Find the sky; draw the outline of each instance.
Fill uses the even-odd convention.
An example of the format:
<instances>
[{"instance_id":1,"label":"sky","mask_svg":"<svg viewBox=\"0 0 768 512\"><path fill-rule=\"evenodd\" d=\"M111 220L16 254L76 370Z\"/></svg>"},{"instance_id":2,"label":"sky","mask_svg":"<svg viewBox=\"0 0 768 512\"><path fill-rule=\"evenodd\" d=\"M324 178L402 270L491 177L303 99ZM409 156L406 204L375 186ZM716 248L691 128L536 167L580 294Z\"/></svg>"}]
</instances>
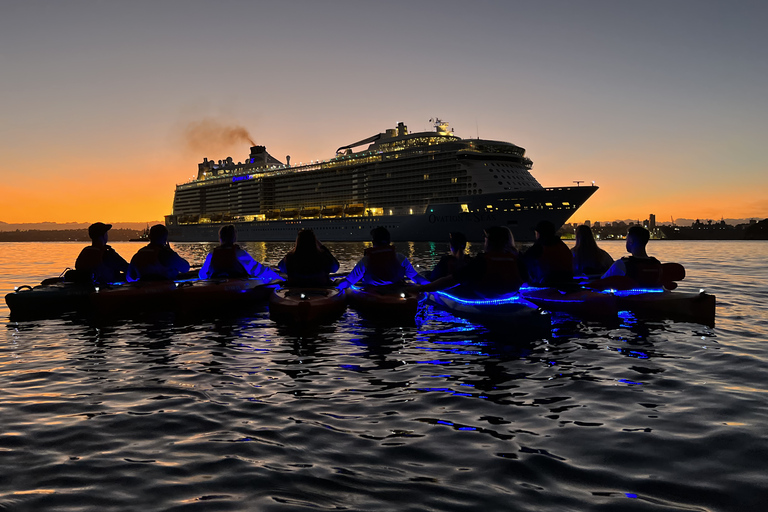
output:
<instances>
[{"instance_id":1,"label":"sky","mask_svg":"<svg viewBox=\"0 0 768 512\"><path fill-rule=\"evenodd\" d=\"M0 0L0 222L142 222L170 215L175 185L192 179L202 158L246 160L251 139L282 161L289 154L293 163L332 158L337 148L405 123L411 131L431 130L430 117L447 120L458 136L508 141L524 147L534 163L533 176L545 187L569 186L578 180L601 187L569 222L646 219L651 212L659 219L768 218L768 30L768 2L694 0L594 1L475 1L199 0L66 1Z\"/></svg>"}]
</instances>

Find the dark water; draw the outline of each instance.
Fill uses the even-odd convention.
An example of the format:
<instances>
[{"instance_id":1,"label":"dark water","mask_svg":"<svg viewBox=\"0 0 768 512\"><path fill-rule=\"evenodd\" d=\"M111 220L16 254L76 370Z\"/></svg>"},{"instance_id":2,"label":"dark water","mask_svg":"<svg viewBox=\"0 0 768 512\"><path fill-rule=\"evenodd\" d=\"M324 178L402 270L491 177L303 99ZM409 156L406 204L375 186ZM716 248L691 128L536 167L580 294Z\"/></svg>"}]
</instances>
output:
<instances>
[{"instance_id":1,"label":"dark water","mask_svg":"<svg viewBox=\"0 0 768 512\"><path fill-rule=\"evenodd\" d=\"M0 341L0 510L275 510L445 511L762 510L768 509L768 242L652 242L650 251L664 261L680 261L689 271L682 290L705 288L718 296L716 327L686 323L625 321L615 325L558 320L549 336L532 340L510 331L493 331L429 309L418 326L383 326L367 322L350 309L335 325L300 334L273 324L263 307L239 316L199 318L164 313L105 323L72 315L50 320L10 323L4 302L0 307L3 326ZM56 243L0 244L0 292L57 274L73 261L82 244ZM445 250L442 245L400 244L399 249L426 268ZM257 258L275 264L289 244L246 244ZM346 270L351 270L363 244L329 244ZM208 246L191 244L178 247L193 262L201 262ZM622 242L602 244L615 258L623 254ZM116 249L128 258L140 245L117 243Z\"/></svg>"}]
</instances>

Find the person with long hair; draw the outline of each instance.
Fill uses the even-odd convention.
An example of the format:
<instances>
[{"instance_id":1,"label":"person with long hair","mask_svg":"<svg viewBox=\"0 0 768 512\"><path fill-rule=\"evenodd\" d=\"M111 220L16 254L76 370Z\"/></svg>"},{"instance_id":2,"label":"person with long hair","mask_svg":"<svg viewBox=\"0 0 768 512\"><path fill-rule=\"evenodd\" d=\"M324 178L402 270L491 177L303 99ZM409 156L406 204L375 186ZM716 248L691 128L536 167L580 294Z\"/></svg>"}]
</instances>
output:
<instances>
[{"instance_id":1,"label":"person with long hair","mask_svg":"<svg viewBox=\"0 0 768 512\"><path fill-rule=\"evenodd\" d=\"M575 235L576 244L572 249L574 274L581 275L600 275L607 271L613 263L613 258L604 250L598 247L592 231L590 227L586 225L581 225L576 228Z\"/></svg>"},{"instance_id":2,"label":"person with long hair","mask_svg":"<svg viewBox=\"0 0 768 512\"><path fill-rule=\"evenodd\" d=\"M287 276L287 284L297 286L319 287L332 285L329 275L339 270L339 262L325 246L321 244L311 229L301 229L298 234L294 246L283 258L278 264L278 269Z\"/></svg>"}]
</instances>

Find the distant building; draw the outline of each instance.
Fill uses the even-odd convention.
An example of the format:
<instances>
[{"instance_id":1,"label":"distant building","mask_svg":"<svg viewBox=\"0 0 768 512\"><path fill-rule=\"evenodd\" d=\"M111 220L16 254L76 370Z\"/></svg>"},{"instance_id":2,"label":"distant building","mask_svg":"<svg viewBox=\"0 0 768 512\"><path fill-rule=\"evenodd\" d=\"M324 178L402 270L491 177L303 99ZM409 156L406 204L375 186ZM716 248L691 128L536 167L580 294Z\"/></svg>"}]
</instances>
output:
<instances>
[{"instance_id":1,"label":"distant building","mask_svg":"<svg viewBox=\"0 0 768 512\"><path fill-rule=\"evenodd\" d=\"M591 227L591 221L589 220L585 220L584 224Z\"/></svg>"},{"instance_id":2,"label":"distant building","mask_svg":"<svg viewBox=\"0 0 768 512\"><path fill-rule=\"evenodd\" d=\"M597 229L599 229L601 227L601 223L598 221L597 220L594 224L594 228Z\"/></svg>"},{"instance_id":3,"label":"distant building","mask_svg":"<svg viewBox=\"0 0 768 512\"><path fill-rule=\"evenodd\" d=\"M654 214L649 214L649 222L648 229L651 231L655 231L656 227L656 218Z\"/></svg>"}]
</instances>

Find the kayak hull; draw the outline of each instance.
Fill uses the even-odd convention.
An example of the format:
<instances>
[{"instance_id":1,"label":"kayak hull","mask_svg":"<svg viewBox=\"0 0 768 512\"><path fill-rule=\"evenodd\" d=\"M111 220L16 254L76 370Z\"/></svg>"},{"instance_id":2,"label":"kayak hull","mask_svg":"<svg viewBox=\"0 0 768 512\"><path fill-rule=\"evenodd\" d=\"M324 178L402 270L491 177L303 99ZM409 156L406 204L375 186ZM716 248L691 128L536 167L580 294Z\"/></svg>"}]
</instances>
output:
<instances>
[{"instance_id":1,"label":"kayak hull","mask_svg":"<svg viewBox=\"0 0 768 512\"><path fill-rule=\"evenodd\" d=\"M628 311L638 317L652 319L668 319L676 321L689 321L711 326L715 323L716 296L704 292L694 293L662 289L611 291L597 291L585 289L564 291L552 288L528 288L521 291L522 296L543 309L553 312L565 313L584 319L604 320L617 318L620 312Z\"/></svg>"},{"instance_id":2,"label":"kayak hull","mask_svg":"<svg viewBox=\"0 0 768 512\"><path fill-rule=\"evenodd\" d=\"M346 309L346 298L343 291L333 288L282 287L274 290L269 299L269 306L270 318L277 322L291 325L296 324L319 323L336 320Z\"/></svg>"},{"instance_id":3,"label":"kayak hull","mask_svg":"<svg viewBox=\"0 0 768 512\"><path fill-rule=\"evenodd\" d=\"M44 318L54 315L78 310L88 306L90 294L94 292L95 288L89 284L61 282L41 284L33 287L27 286L20 287L5 296L5 300L10 310L12 318Z\"/></svg>"},{"instance_id":4,"label":"kayak hull","mask_svg":"<svg viewBox=\"0 0 768 512\"><path fill-rule=\"evenodd\" d=\"M616 318L619 310L617 301L615 296L611 294L582 289L565 291L554 288L527 288L521 290L521 296L537 306L547 311L567 314L581 318L590 319L601 319Z\"/></svg>"},{"instance_id":5,"label":"kayak hull","mask_svg":"<svg viewBox=\"0 0 768 512\"><path fill-rule=\"evenodd\" d=\"M448 292L439 291L427 294L427 301L440 309L471 321L492 327L504 326L541 331L549 330L551 324L549 315L534 304L524 299L518 294L492 299L478 299Z\"/></svg>"},{"instance_id":6,"label":"kayak hull","mask_svg":"<svg viewBox=\"0 0 768 512\"><path fill-rule=\"evenodd\" d=\"M401 287L386 286L365 288L353 286L346 290L346 294L349 305L366 318L395 322L406 321L414 321L418 311L420 302L423 298L424 294L415 294L407 292Z\"/></svg>"}]
</instances>

